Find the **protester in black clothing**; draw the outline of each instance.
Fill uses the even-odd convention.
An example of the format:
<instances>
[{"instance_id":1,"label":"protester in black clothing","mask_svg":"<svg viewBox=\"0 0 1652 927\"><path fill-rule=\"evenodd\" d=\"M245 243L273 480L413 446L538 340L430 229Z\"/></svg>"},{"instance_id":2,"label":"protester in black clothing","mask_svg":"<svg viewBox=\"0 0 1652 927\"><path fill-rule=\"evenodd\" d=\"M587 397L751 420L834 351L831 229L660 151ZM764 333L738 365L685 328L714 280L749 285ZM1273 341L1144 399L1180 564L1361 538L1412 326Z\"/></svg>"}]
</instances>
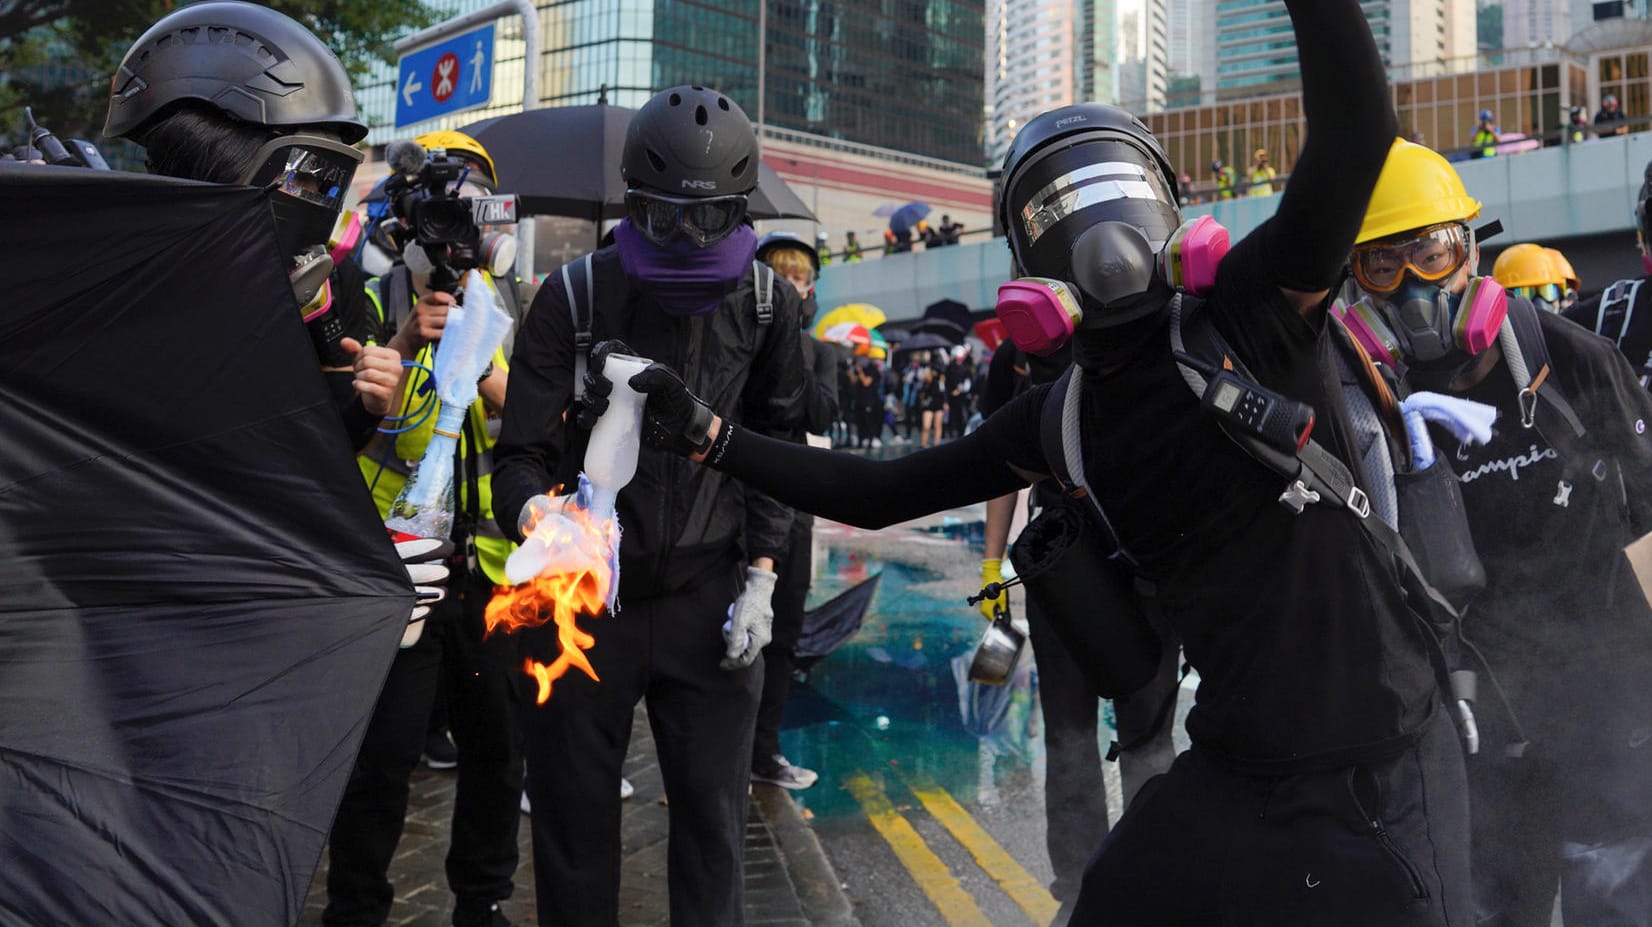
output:
<instances>
[{"instance_id":1,"label":"protester in black clothing","mask_svg":"<svg viewBox=\"0 0 1652 927\"><path fill-rule=\"evenodd\" d=\"M973 376L974 365L965 348L956 349L952 360L945 369L946 397L946 414L945 433L950 438L962 436L970 414L970 401L975 384Z\"/></svg>"},{"instance_id":2,"label":"protester in black clothing","mask_svg":"<svg viewBox=\"0 0 1652 927\"><path fill-rule=\"evenodd\" d=\"M635 476L616 501L624 538L620 548L619 615L579 619L596 643L586 654L600 682L576 671L557 680L548 704L523 709L539 915L542 924L614 924L619 920L620 800L616 791L636 702L646 698L670 809L669 879L673 924L738 925L742 919L742 862L755 717L764 678L759 651L769 641L775 559L785 554L791 511L755 490L655 451L642 451ZM805 389L797 293L755 261L756 235L741 221L757 176L757 141L745 112L715 90L681 85L657 94L632 117L621 158L629 216L616 228L616 244L568 266L570 287L556 273L539 292L514 349L509 407L495 455L493 510L512 539L521 538L523 512L556 504L541 494L574 481L590 426L606 403L604 377L586 377L583 408L574 407L581 351L570 302L589 312L593 339L626 339L624 351L678 366L723 414L779 436L793 433ZM520 632L527 655L548 662L559 650L555 627ZM592 351L591 370L600 370L603 351ZM678 153L696 151L692 164Z\"/></svg>"},{"instance_id":3,"label":"protester in black clothing","mask_svg":"<svg viewBox=\"0 0 1652 927\"><path fill-rule=\"evenodd\" d=\"M752 779L791 789L807 789L819 779L817 771L793 764L780 752L779 731L792 680L796 645L803 628L805 605L812 578L813 515L795 512L784 555L777 560L778 580L773 598L774 618L771 643L763 649L764 683L756 720L752 757ZM825 435L838 413L836 346L805 337L800 342L807 380L803 420L793 439L805 441L804 434ZM765 235L758 245L757 256L793 285L801 298L799 322L806 331L818 310L813 287L819 268L819 255L795 234L777 231Z\"/></svg>"},{"instance_id":4,"label":"protester in black clothing","mask_svg":"<svg viewBox=\"0 0 1652 927\"><path fill-rule=\"evenodd\" d=\"M1616 281L1594 297L1580 301L1561 313L1567 318L1613 341L1628 360L1644 388L1652 388L1652 288L1645 285L1652 276L1652 198L1652 161L1646 166L1634 210L1637 224L1637 239L1642 265L1648 274L1638 277Z\"/></svg>"},{"instance_id":5,"label":"protester in black clothing","mask_svg":"<svg viewBox=\"0 0 1652 927\"><path fill-rule=\"evenodd\" d=\"M940 445L947 401L944 375L934 367L926 367L921 371L917 397L917 404L921 418L920 433L920 448Z\"/></svg>"},{"instance_id":6,"label":"protester in black clothing","mask_svg":"<svg viewBox=\"0 0 1652 927\"><path fill-rule=\"evenodd\" d=\"M960 236L964 227L962 223L953 222L950 216L943 214L937 231L940 245L955 245L959 243Z\"/></svg>"},{"instance_id":7,"label":"protester in black clothing","mask_svg":"<svg viewBox=\"0 0 1652 927\"><path fill-rule=\"evenodd\" d=\"M1099 700L1071 651L1060 641L1048 617L1031 596L1022 599L1037 667L1037 685L1046 750L1045 787L1046 846L1054 876L1049 892L1069 910L1076 900L1085 867L1110 828L1098 738ZM993 353L979 410L987 418L1033 385L1054 382L1070 363L1070 351L1062 350L1048 358L1028 355L1007 341ZM1164 750L1152 750L1153 743L1143 743L1119 756L1127 804L1144 779L1167 770L1174 755L1169 739L1173 710L1159 732L1148 731L1147 742L1163 741ZM983 584L1003 582L1001 566L1019 492L988 501L982 569ZM1034 485L1029 503L1034 515L1048 507L1073 505L1051 480ZM1131 743L1141 737L1128 723L1127 699L1117 704L1120 743ZM991 621L1000 609L1011 608L1009 591L979 603L984 617ZM1143 755L1165 753L1164 759L1146 764L1137 762Z\"/></svg>"},{"instance_id":8,"label":"protester in black clothing","mask_svg":"<svg viewBox=\"0 0 1652 927\"><path fill-rule=\"evenodd\" d=\"M1090 506L1106 515L1116 555L1084 571L1099 597L1129 589L1127 572L1150 582L1202 680L1186 725L1193 747L1142 790L1091 866L1071 922L1078 924L1465 924L1471 921L1462 758L1434 671L1435 631L1409 603L1399 567L1356 511L1358 497L1309 500L1300 512L1281 504L1281 476L1252 458L1204 412L1170 353L1168 284L1143 271L1179 225L1173 170L1143 125L1110 106L1084 105L1044 114L1025 126L1006 159L1004 212L1015 259L1030 274L1076 282L1084 317L1072 342L1082 398L1075 411ZM1286 0L1297 31L1309 135L1276 214L1228 252L1204 309L1237 357L1264 386L1309 403L1318 413L1317 439L1345 462L1354 459L1351 430L1329 354L1333 346L1326 311L1396 127L1379 52L1354 0ZM881 525L1007 492L1052 469L1041 444L1048 388L1034 388L1002 409L974 433L941 449L880 463L779 443L710 417L671 371L658 366L632 379L646 393L656 435L687 433L671 446L804 509L854 524ZM1083 184L1101 163L1133 182L1112 187Z\"/></svg>"},{"instance_id":9,"label":"protester in black clothing","mask_svg":"<svg viewBox=\"0 0 1652 927\"><path fill-rule=\"evenodd\" d=\"M1469 613L1466 630L1512 710L1512 718L1493 703L1479 713L1482 749L1468 760L1477 908L1481 924L1540 927L1550 923L1558 883L1565 922L1587 924L1642 923L1652 903L1652 631L1652 613L1621 550L1652 529L1652 396L1610 342L1512 299L1502 336L1475 355L1447 334L1397 339L1412 387L1453 393L1497 408L1498 423L1489 445L1463 446L1445 432L1437 435L1438 452L1459 475L1463 502L1486 577L1486 590ZM1411 200L1420 225L1434 226L1444 189L1468 199L1451 166L1435 154L1395 150L1432 167L1432 174L1411 170L1409 186L1384 174L1376 197L1393 216ZM1422 283L1413 270L1368 284L1363 251L1356 251L1354 270L1392 326L1398 313L1382 286L1411 295ZM1458 250L1455 264L1440 262L1434 288L1462 299L1475 270L1472 250ZM1624 313L1639 290L1582 310L1623 343ZM1548 356L1541 372L1527 358L1539 342ZM1395 253L1397 237L1383 237L1381 251ZM1516 382L1517 362L1530 382Z\"/></svg>"}]
</instances>

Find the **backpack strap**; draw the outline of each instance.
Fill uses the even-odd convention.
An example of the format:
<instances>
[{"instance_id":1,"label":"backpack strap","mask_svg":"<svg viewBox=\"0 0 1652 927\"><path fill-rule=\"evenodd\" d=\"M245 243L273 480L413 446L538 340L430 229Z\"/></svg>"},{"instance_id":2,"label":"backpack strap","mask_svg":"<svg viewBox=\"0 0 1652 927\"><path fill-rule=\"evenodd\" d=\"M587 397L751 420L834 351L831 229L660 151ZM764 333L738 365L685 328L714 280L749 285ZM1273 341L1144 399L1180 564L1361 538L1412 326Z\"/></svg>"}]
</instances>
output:
<instances>
[{"instance_id":1,"label":"backpack strap","mask_svg":"<svg viewBox=\"0 0 1652 927\"><path fill-rule=\"evenodd\" d=\"M1585 427L1571 405L1550 378L1550 357L1537 310L1529 300L1512 297L1508 302L1508 312L1498 337L1512 377L1518 390L1522 426L1526 428L1537 426L1538 397L1542 397L1566 424L1567 429L1556 429L1560 434L1543 434L1551 443L1572 446L1587 433Z\"/></svg>"},{"instance_id":2,"label":"backpack strap","mask_svg":"<svg viewBox=\"0 0 1652 927\"><path fill-rule=\"evenodd\" d=\"M381 326L387 343L411 315L411 309L414 301L411 284L411 271L399 261L386 273L375 279L375 286Z\"/></svg>"},{"instance_id":3,"label":"backpack strap","mask_svg":"<svg viewBox=\"0 0 1652 927\"><path fill-rule=\"evenodd\" d=\"M774 269L759 261L753 260L753 279L757 321L760 326L767 326L772 323L774 312L774 298L773 293L775 273Z\"/></svg>"},{"instance_id":4,"label":"backpack strap","mask_svg":"<svg viewBox=\"0 0 1652 927\"><path fill-rule=\"evenodd\" d=\"M1644 281L1644 277L1630 280L1620 280L1613 283L1604 291L1598 308L1594 330L1597 334L1614 340L1621 352L1623 341L1629 330L1639 290ZM1608 325L1610 319L1614 324Z\"/></svg>"},{"instance_id":5,"label":"backpack strap","mask_svg":"<svg viewBox=\"0 0 1652 927\"><path fill-rule=\"evenodd\" d=\"M1138 563L1125 547L1096 495L1089 487L1085 475L1080 426L1082 395L1082 378L1077 375L1077 365L1070 365L1054 383L1041 409L1040 440L1046 461L1064 493L1074 500L1087 500L1082 506L1093 515L1112 549L1109 559L1118 559L1133 567Z\"/></svg>"},{"instance_id":6,"label":"backpack strap","mask_svg":"<svg viewBox=\"0 0 1652 927\"><path fill-rule=\"evenodd\" d=\"M575 350L575 376L574 389L575 399L583 399L588 360L592 344L592 313L594 305L594 278L592 256L588 253L579 261L566 264L561 268L561 275L573 325ZM582 303L578 294L582 288L586 297Z\"/></svg>"}]
</instances>

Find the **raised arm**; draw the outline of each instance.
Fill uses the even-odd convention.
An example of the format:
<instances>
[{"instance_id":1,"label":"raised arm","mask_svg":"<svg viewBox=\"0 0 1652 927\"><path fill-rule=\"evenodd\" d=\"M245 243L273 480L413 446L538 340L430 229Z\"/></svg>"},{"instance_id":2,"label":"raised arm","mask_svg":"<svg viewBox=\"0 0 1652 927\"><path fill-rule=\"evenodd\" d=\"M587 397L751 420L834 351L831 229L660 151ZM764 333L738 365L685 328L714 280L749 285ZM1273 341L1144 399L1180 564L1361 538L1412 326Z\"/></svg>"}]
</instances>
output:
<instances>
[{"instance_id":1,"label":"raised arm","mask_svg":"<svg viewBox=\"0 0 1652 927\"><path fill-rule=\"evenodd\" d=\"M1329 289L1337 283L1397 129L1382 60L1358 0L1287 0L1298 48L1308 135L1285 189L1276 215L1261 229L1263 265L1270 269L1272 282L1282 289L1300 312L1307 313L1322 305Z\"/></svg>"}]
</instances>

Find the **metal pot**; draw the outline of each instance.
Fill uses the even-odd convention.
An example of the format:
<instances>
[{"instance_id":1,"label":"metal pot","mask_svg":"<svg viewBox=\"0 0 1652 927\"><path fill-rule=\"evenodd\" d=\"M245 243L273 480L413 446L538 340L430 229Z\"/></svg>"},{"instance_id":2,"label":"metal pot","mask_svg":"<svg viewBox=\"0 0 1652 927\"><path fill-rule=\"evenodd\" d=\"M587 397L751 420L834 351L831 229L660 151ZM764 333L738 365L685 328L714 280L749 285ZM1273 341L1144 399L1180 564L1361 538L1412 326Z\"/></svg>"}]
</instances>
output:
<instances>
[{"instance_id":1,"label":"metal pot","mask_svg":"<svg viewBox=\"0 0 1652 927\"><path fill-rule=\"evenodd\" d=\"M992 623L985 630L972 658L968 676L971 681L991 685L1001 685L1005 683L1014 669L1026 640L1026 635L1012 625L1008 611L999 609Z\"/></svg>"}]
</instances>

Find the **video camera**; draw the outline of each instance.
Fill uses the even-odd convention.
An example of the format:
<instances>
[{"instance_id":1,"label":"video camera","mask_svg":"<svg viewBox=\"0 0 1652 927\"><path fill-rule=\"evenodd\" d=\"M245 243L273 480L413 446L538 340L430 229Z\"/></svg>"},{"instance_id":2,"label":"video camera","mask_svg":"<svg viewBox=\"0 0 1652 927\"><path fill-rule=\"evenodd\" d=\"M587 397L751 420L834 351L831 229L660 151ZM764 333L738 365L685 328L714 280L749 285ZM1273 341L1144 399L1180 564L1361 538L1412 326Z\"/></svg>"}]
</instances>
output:
<instances>
[{"instance_id":1,"label":"video camera","mask_svg":"<svg viewBox=\"0 0 1652 927\"><path fill-rule=\"evenodd\" d=\"M403 231L392 239L406 257L410 244L417 244L430 263L430 283L433 289L452 293L464 273L479 266L486 250L480 225L511 224L517 220L515 195L469 197L457 193L471 170L467 164L439 147L427 150L415 142L403 141L391 145L386 157L393 171L384 192Z\"/></svg>"},{"instance_id":2,"label":"video camera","mask_svg":"<svg viewBox=\"0 0 1652 927\"><path fill-rule=\"evenodd\" d=\"M67 146L49 130L39 125L34 119L31 107L24 107L29 129L29 142L15 148L9 153L0 155L0 161L43 162L50 165L83 167L101 170L110 170L109 165L95 146L83 139L69 139Z\"/></svg>"}]
</instances>

